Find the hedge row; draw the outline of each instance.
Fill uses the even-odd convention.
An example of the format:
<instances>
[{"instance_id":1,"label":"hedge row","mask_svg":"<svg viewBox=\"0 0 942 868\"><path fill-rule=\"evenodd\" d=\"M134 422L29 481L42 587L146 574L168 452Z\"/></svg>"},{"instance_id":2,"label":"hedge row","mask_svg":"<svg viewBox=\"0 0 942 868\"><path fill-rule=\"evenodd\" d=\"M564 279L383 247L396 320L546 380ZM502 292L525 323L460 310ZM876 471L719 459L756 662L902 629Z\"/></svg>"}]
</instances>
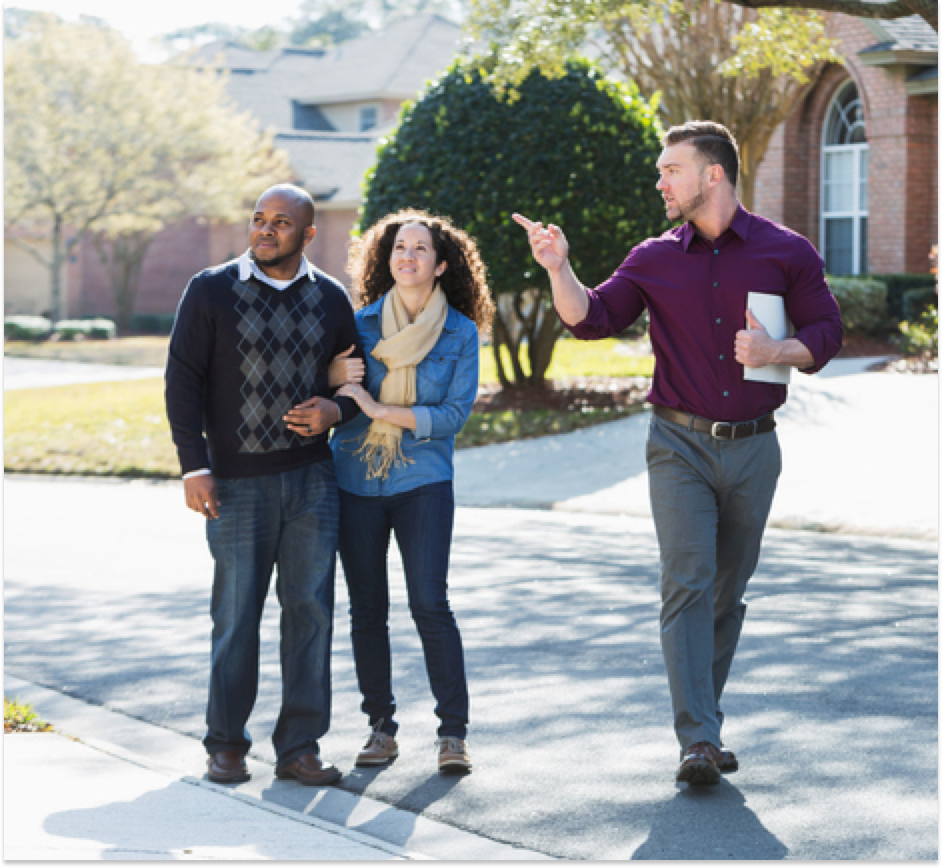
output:
<instances>
[{"instance_id":1,"label":"hedge row","mask_svg":"<svg viewBox=\"0 0 942 868\"><path fill-rule=\"evenodd\" d=\"M37 341L46 339L69 340L109 340L114 338L116 334L115 323L109 319L99 318L77 320L62 320L55 323L44 317L36 316L13 316L4 318L4 335L7 340L24 340Z\"/></svg>"}]
</instances>

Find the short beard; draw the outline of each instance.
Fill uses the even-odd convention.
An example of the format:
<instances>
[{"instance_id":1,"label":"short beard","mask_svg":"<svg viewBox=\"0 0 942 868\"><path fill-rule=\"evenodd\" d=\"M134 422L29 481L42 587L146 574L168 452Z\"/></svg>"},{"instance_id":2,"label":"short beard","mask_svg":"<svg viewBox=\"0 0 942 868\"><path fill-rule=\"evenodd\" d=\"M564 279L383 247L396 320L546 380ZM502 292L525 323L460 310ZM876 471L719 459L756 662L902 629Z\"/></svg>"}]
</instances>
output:
<instances>
[{"instance_id":1,"label":"short beard","mask_svg":"<svg viewBox=\"0 0 942 868\"><path fill-rule=\"evenodd\" d=\"M706 202L706 196L701 190L690 200L682 205L678 205L678 211L681 219L685 221L690 221L694 220L696 214Z\"/></svg>"},{"instance_id":2,"label":"short beard","mask_svg":"<svg viewBox=\"0 0 942 868\"><path fill-rule=\"evenodd\" d=\"M281 254L270 260L259 260L254 251L251 252L251 259L256 262L259 266L275 267L290 259L305 247L305 242L303 236L294 249L286 253Z\"/></svg>"}]
</instances>

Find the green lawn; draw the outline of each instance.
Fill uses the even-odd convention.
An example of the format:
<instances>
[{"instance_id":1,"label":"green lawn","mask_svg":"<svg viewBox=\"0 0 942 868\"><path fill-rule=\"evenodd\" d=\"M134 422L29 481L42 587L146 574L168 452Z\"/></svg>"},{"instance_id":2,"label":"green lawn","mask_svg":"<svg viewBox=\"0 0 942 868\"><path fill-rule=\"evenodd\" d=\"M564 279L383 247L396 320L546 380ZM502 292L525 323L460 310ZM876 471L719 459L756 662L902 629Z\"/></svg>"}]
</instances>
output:
<instances>
[{"instance_id":1,"label":"green lawn","mask_svg":"<svg viewBox=\"0 0 942 868\"><path fill-rule=\"evenodd\" d=\"M5 394L5 470L14 472L178 478L179 469L164 410L162 377L151 379L10 391ZM459 448L563 432L611 420L637 411L636 407L559 414L550 410L506 411L473 414L458 439ZM560 341L550 374L559 378L597 375L621 377L647 375L653 366L653 359L615 354L613 340L590 343L566 340ZM154 339L145 339L149 345L107 357L103 352L94 361L106 362L154 352ZM481 354L482 383L497 382L490 347ZM78 345L83 354L92 344ZM101 343L120 346L121 340Z\"/></svg>"},{"instance_id":2,"label":"green lawn","mask_svg":"<svg viewBox=\"0 0 942 868\"><path fill-rule=\"evenodd\" d=\"M547 376L548 380L562 380L587 376L604 376L617 377L652 376L655 358L649 355L632 355L615 352L620 342L614 338L597 341L580 341L566 337L557 342ZM482 384L496 384L498 380L492 346L483 346L481 350L480 379ZM509 370L509 353L504 349L505 370ZM529 368L524 357L524 368L529 374Z\"/></svg>"}]
</instances>

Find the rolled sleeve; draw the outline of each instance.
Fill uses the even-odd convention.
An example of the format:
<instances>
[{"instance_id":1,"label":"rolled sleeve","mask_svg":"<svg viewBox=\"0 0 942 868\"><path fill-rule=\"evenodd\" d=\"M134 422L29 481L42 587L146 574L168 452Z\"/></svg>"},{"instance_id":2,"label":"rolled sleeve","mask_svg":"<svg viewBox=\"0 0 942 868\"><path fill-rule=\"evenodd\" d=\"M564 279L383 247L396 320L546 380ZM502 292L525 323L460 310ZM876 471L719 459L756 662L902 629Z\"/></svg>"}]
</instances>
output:
<instances>
[{"instance_id":1,"label":"rolled sleeve","mask_svg":"<svg viewBox=\"0 0 942 868\"><path fill-rule=\"evenodd\" d=\"M427 440L432 436L432 418L430 408L418 405L413 405L412 409L416 422L416 426L413 433L414 438L418 441Z\"/></svg>"},{"instance_id":2,"label":"rolled sleeve","mask_svg":"<svg viewBox=\"0 0 942 868\"><path fill-rule=\"evenodd\" d=\"M794 337L808 349L814 360L813 366L800 370L807 374L817 373L836 355L842 346L843 330L838 303L831 292L824 277L823 262L814 250L810 248L805 260L797 270L786 297L786 309L795 329Z\"/></svg>"}]
</instances>

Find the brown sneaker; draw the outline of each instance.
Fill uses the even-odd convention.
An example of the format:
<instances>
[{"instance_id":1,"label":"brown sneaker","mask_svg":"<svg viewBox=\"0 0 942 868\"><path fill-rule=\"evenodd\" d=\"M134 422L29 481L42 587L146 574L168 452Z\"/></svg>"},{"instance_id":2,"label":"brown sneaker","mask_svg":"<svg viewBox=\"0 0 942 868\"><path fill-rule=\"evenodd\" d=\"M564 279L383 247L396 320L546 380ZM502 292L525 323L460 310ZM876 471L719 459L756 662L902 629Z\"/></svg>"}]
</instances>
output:
<instances>
[{"instance_id":1,"label":"brown sneaker","mask_svg":"<svg viewBox=\"0 0 942 868\"><path fill-rule=\"evenodd\" d=\"M356 757L355 766L375 766L384 764L399 756L398 745L393 737L383 732L372 731L364 747Z\"/></svg>"},{"instance_id":2,"label":"brown sneaker","mask_svg":"<svg viewBox=\"0 0 942 868\"><path fill-rule=\"evenodd\" d=\"M691 785L713 785L719 783L721 776L719 768L720 752L712 743L703 741L693 744L683 751L681 764L677 772L676 782L685 782Z\"/></svg>"},{"instance_id":3,"label":"brown sneaker","mask_svg":"<svg viewBox=\"0 0 942 868\"><path fill-rule=\"evenodd\" d=\"M441 737L437 743L439 750L439 758L438 763L440 772L446 774L471 772L471 760L465 740L454 737Z\"/></svg>"},{"instance_id":4,"label":"brown sneaker","mask_svg":"<svg viewBox=\"0 0 942 868\"><path fill-rule=\"evenodd\" d=\"M207 776L210 781L217 783L240 783L250 780L251 776L247 769L243 752L232 750L222 750L211 754L207 761Z\"/></svg>"},{"instance_id":5,"label":"brown sneaker","mask_svg":"<svg viewBox=\"0 0 942 868\"><path fill-rule=\"evenodd\" d=\"M300 783L307 786L324 786L337 783L342 777L341 772L329 762L323 761L314 753L306 753L291 762L276 767L275 774L278 779L295 779Z\"/></svg>"}]
</instances>

